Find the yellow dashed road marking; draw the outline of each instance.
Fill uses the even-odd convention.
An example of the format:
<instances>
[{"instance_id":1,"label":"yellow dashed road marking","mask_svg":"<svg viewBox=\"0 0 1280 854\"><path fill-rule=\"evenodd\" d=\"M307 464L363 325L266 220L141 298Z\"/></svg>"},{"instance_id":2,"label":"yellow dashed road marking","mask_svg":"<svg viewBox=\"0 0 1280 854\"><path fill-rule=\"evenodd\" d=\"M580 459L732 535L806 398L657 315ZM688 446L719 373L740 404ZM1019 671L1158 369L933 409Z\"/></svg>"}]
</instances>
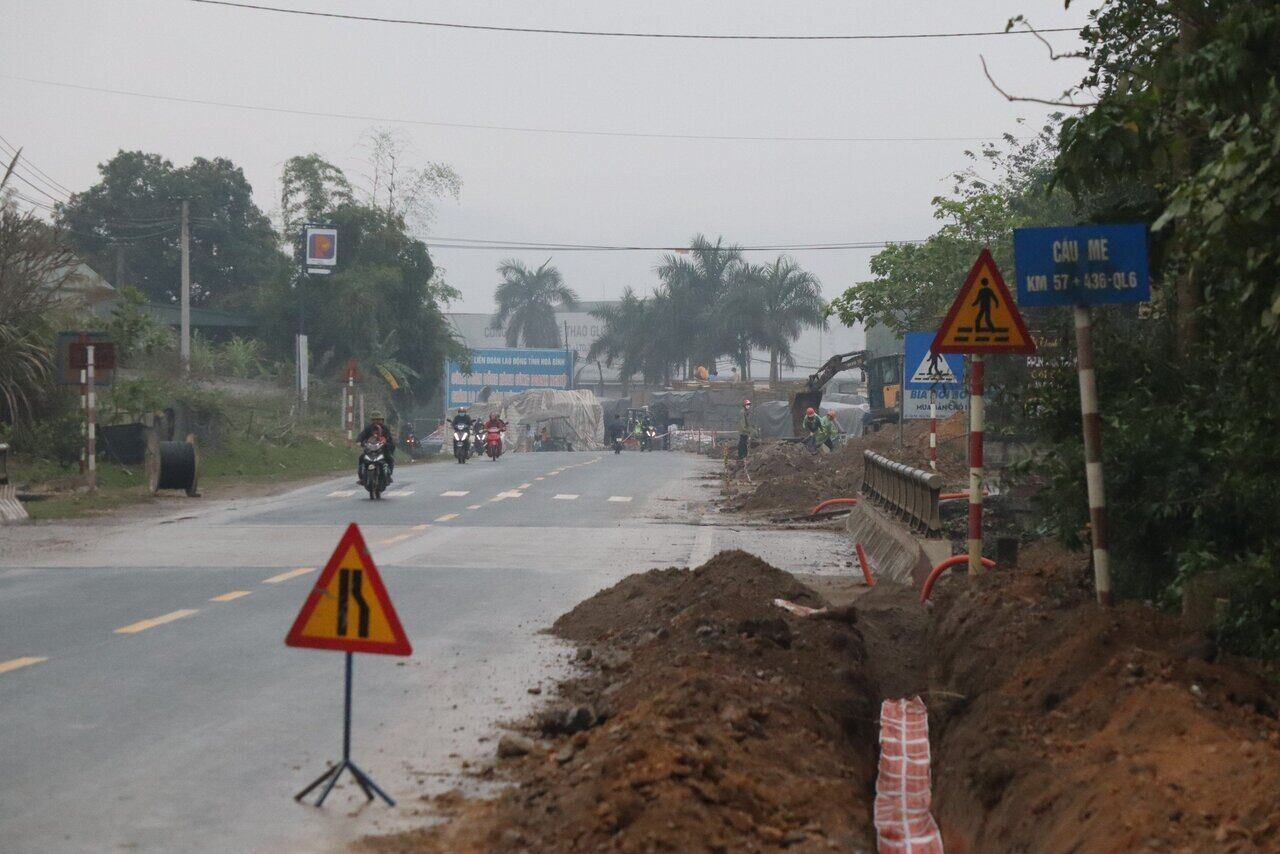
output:
<instances>
[{"instance_id":1,"label":"yellow dashed road marking","mask_svg":"<svg viewBox=\"0 0 1280 854\"><path fill-rule=\"evenodd\" d=\"M137 633L199 613L197 609L182 609L164 615L130 624L115 630L117 634L128 634Z\"/></svg>"},{"instance_id":2,"label":"yellow dashed road marking","mask_svg":"<svg viewBox=\"0 0 1280 854\"><path fill-rule=\"evenodd\" d=\"M47 661L47 657L26 656L0 662L0 674Z\"/></svg>"},{"instance_id":3,"label":"yellow dashed road marking","mask_svg":"<svg viewBox=\"0 0 1280 854\"><path fill-rule=\"evenodd\" d=\"M315 571L315 567L304 567L281 573L264 580L262 583L269 584L277 584L308 573Z\"/></svg>"}]
</instances>

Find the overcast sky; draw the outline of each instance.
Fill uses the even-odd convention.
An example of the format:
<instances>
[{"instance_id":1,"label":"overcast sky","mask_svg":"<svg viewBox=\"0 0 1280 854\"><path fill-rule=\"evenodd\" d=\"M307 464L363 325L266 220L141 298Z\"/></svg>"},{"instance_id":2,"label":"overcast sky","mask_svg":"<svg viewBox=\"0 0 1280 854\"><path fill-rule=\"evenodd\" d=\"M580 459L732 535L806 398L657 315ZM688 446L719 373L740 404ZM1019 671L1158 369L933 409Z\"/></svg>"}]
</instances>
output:
<instances>
[{"instance_id":1,"label":"overcast sky","mask_svg":"<svg viewBox=\"0 0 1280 854\"><path fill-rule=\"evenodd\" d=\"M168 96L422 121L562 129L702 135L932 138L926 141L814 142L626 138L394 124L421 160L449 163L463 179L461 198L440 202L431 236L597 244L681 245L698 232L745 244L801 244L922 238L935 229L929 200L950 187L947 176L965 164L964 149L978 144L937 137L987 137L1039 127L1050 108L1004 101L983 78L978 55L985 55L997 79L1016 92L1053 97L1081 77L1081 62L1052 61L1032 36L836 42L693 41L499 33L321 19L193 4L184 0L0 0L0 133L54 179L78 191L96 181L96 166L122 148L160 153L180 165L197 156L225 156L242 166L264 211L278 208L278 174L287 157L315 151L355 174L363 171L360 139L376 122L166 102L17 81L14 76ZM1000 30L1012 15L1027 14L1038 27L1080 26L1088 7L1032 0L919 0L782 3L756 0L618 2L386 0L269 0L272 6L476 24L582 29L759 34L907 33ZM536 265L550 255L583 299L615 298L627 285L649 291L658 253L548 253L433 248L432 255L462 296L457 310L491 311L497 261L510 254ZM821 278L828 298L867 273L870 251L796 251L797 259ZM857 338L837 331L823 341L824 354ZM817 358L817 341L810 336L796 347L800 357ZM1049 36L1059 49L1076 45L1074 34Z\"/></svg>"}]
</instances>

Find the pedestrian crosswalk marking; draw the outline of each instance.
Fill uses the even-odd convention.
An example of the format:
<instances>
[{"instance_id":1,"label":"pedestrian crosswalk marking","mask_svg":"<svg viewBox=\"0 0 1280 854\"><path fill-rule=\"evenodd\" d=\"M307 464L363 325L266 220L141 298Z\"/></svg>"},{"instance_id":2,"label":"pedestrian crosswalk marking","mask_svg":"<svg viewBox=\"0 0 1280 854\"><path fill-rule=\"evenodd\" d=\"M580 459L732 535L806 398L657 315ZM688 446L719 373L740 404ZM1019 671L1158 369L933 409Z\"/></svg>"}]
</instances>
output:
<instances>
[{"instance_id":1,"label":"pedestrian crosswalk marking","mask_svg":"<svg viewBox=\"0 0 1280 854\"><path fill-rule=\"evenodd\" d=\"M574 500L580 497L578 494L556 494L553 499L560 500Z\"/></svg>"},{"instance_id":2,"label":"pedestrian crosswalk marking","mask_svg":"<svg viewBox=\"0 0 1280 854\"><path fill-rule=\"evenodd\" d=\"M450 490L441 493L441 497L463 497L469 494L469 490Z\"/></svg>"},{"instance_id":3,"label":"pedestrian crosswalk marking","mask_svg":"<svg viewBox=\"0 0 1280 854\"><path fill-rule=\"evenodd\" d=\"M613 502L624 503L633 501L631 496L612 496L608 498L608 502Z\"/></svg>"},{"instance_id":4,"label":"pedestrian crosswalk marking","mask_svg":"<svg viewBox=\"0 0 1280 854\"><path fill-rule=\"evenodd\" d=\"M329 493L327 497L350 497L355 495L361 491L360 489L348 489L344 490L337 490Z\"/></svg>"},{"instance_id":5,"label":"pedestrian crosswalk marking","mask_svg":"<svg viewBox=\"0 0 1280 854\"><path fill-rule=\"evenodd\" d=\"M413 495L415 491L409 490L397 490L384 493L384 497L407 497Z\"/></svg>"}]
</instances>

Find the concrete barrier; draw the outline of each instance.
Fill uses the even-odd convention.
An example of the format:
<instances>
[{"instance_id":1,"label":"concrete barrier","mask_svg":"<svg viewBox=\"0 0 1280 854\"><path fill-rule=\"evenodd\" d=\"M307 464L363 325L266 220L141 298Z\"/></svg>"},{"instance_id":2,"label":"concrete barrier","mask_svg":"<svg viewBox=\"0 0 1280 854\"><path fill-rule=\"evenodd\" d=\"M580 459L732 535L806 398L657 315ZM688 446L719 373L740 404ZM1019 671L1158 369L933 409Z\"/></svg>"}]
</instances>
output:
<instances>
[{"instance_id":1,"label":"concrete barrier","mask_svg":"<svg viewBox=\"0 0 1280 854\"><path fill-rule=\"evenodd\" d=\"M886 514L870 502L860 501L851 511L846 521L846 530L856 543L860 543L877 567L877 577L917 587L923 584L935 564L951 555L951 545L949 540L916 536L900 521Z\"/></svg>"}]
</instances>

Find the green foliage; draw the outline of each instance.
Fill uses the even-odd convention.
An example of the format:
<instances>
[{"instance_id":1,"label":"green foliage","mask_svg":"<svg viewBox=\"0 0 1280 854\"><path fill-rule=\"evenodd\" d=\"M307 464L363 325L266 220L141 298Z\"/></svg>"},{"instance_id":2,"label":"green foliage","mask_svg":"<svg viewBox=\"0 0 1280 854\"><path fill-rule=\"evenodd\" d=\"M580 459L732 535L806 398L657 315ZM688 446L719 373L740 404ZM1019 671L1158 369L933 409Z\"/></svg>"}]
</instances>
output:
<instances>
[{"instance_id":1,"label":"green foliage","mask_svg":"<svg viewBox=\"0 0 1280 854\"><path fill-rule=\"evenodd\" d=\"M218 361L223 369L233 377L242 378L250 378L259 376L263 360L263 344L257 340L234 336L222 345L218 354Z\"/></svg>"},{"instance_id":2,"label":"green foliage","mask_svg":"<svg viewBox=\"0 0 1280 854\"><path fill-rule=\"evenodd\" d=\"M201 376L209 376L215 373L218 365L219 355L215 345L203 334L199 330L193 329L190 334L190 368L192 373Z\"/></svg>"},{"instance_id":3,"label":"green foliage","mask_svg":"<svg viewBox=\"0 0 1280 854\"><path fill-rule=\"evenodd\" d=\"M167 385L155 379L139 378L135 379L118 379L101 394L103 424L121 420L137 421L145 414L161 411L171 400L170 389Z\"/></svg>"},{"instance_id":4,"label":"green foliage","mask_svg":"<svg viewBox=\"0 0 1280 854\"><path fill-rule=\"evenodd\" d=\"M152 354L159 350L173 345L173 338L168 329L156 322L146 307L146 296L138 289L128 284L118 288L117 300L112 309L108 331L117 348L119 357L123 360L135 354Z\"/></svg>"},{"instance_id":5,"label":"green foliage","mask_svg":"<svg viewBox=\"0 0 1280 854\"><path fill-rule=\"evenodd\" d=\"M117 252L123 252L125 280L139 288L149 299L162 303L177 303L180 278L179 199L191 200L191 304L243 305L257 284L287 275L288 260L280 253L269 221L252 200L252 190L241 169L225 158L196 158L187 166L175 168L171 162L155 154L122 151L99 167L100 182L57 207L56 220L65 227L77 252L98 270L115 271Z\"/></svg>"},{"instance_id":6,"label":"green foliage","mask_svg":"<svg viewBox=\"0 0 1280 854\"><path fill-rule=\"evenodd\" d=\"M518 260L509 259L501 262L497 270L502 279L495 292L497 310L491 321L490 328L503 330L508 348L522 346L528 347L557 348L561 347L560 330L555 315L556 307L572 310L577 304L577 294L564 283L560 272L547 260L535 270L531 270Z\"/></svg>"},{"instance_id":7,"label":"green foliage","mask_svg":"<svg viewBox=\"0 0 1280 854\"><path fill-rule=\"evenodd\" d=\"M64 469L78 463L83 443L83 414L72 395L66 394L52 396L44 403L38 421L17 421L13 427L12 445L14 452L27 456L49 460Z\"/></svg>"}]
</instances>

